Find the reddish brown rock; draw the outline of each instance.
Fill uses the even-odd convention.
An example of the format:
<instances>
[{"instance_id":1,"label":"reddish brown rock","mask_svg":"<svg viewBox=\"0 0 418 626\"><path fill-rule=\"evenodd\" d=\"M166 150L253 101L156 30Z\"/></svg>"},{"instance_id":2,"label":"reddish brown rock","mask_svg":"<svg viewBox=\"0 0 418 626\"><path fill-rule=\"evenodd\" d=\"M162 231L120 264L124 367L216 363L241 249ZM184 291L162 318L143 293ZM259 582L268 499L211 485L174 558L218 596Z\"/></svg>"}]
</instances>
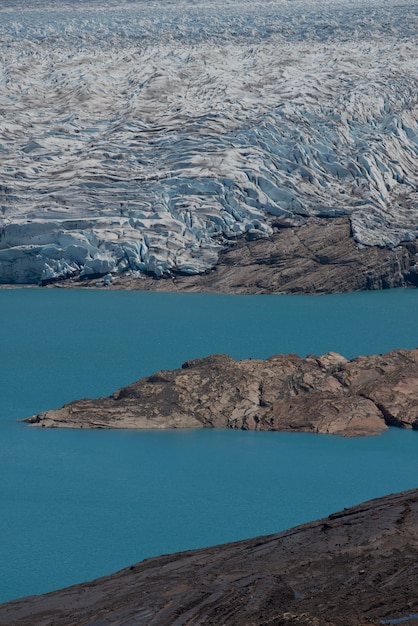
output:
<instances>
[{"instance_id":1,"label":"reddish brown rock","mask_svg":"<svg viewBox=\"0 0 418 626\"><path fill-rule=\"evenodd\" d=\"M417 372L418 350L408 351L408 357L405 361L405 351L395 351L381 357L360 357L351 361L343 375L342 382L347 380L353 389L359 389L359 393L368 398L377 406L384 416L386 423L390 425L418 429L418 381Z\"/></svg>"},{"instance_id":2,"label":"reddish brown rock","mask_svg":"<svg viewBox=\"0 0 418 626\"><path fill-rule=\"evenodd\" d=\"M273 356L266 360L248 360L236 361L227 355L217 355L186 362L181 369L156 373L119 390L109 397L96 400L79 400L57 409L38 414L24 420L31 424L52 427L99 428L157 428L212 427L263 430L297 431L338 434L347 436L377 434L391 425L418 429L418 349L412 350L395 350L384 355L361 357L349 361L334 352L319 357L309 356L304 359L294 354Z\"/></svg>"}]
</instances>

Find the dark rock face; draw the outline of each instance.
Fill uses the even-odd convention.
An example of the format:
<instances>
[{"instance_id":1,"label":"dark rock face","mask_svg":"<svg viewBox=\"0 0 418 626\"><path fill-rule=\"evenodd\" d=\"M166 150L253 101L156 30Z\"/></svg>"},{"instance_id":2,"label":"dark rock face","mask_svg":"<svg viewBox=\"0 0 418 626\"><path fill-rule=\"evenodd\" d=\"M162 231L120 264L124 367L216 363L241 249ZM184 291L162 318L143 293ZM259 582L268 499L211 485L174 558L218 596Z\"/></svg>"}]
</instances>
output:
<instances>
[{"instance_id":1,"label":"dark rock face","mask_svg":"<svg viewBox=\"0 0 418 626\"><path fill-rule=\"evenodd\" d=\"M401 623L410 625L418 623L418 489L370 501L317 521L277 534L204 549L150 559L107 577L41 596L22 599L0 606L0 624L4 626L159 625L193 626L200 625L256 626L267 625L346 626L379 625L410 616Z\"/></svg>"},{"instance_id":2,"label":"dark rock face","mask_svg":"<svg viewBox=\"0 0 418 626\"><path fill-rule=\"evenodd\" d=\"M410 242L393 249L373 246L360 248L353 239L348 218L322 219L308 219L306 225L279 229L268 239L249 240L241 239L234 241L220 252L218 262L214 269L203 274L189 276L179 275L157 279L149 277L135 278L124 275L117 277L110 288L123 289L136 289L146 291L181 291L247 294L268 293L335 293L398 287L418 284L417 274L413 268L418 258L418 242ZM94 286L95 281L63 281L66 286Z\"/></svg>"},{"instance_id":3,"label":"dark rock face","mask_svg":"<svg viewBox=\"0 0 418 626\"><path fill-rule=\"evenodd\" d=\"M294 354L273 356L266 360L248 360L236 361L227 355L216 355L184 363L181 369L156 373L119 390L109 397L96 400L79 400L66 405L62 408L41 413L25 420L31 424L52 427L99 428L151 428L212 427L260 430L297 431L338 434L347 436L377 434L391 425L418 429L418 349L412 350L395 350L386 354L355 358L349 361L337 353L329 353L320 357L310 356L304 359Z\"/></svg>"}]
</instances>

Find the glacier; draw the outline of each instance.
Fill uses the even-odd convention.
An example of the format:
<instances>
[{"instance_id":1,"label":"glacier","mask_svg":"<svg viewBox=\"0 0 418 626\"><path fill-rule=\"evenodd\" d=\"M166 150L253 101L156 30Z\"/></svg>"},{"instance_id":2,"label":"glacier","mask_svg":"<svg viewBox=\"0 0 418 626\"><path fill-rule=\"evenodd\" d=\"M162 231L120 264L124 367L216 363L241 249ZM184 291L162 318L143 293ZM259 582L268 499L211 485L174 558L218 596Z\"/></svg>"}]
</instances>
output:
<instances>
[{"instance_id":1,"label":"glacier","mask_svg":"<svg viewBox=\"0 0 418 626\"><path fill-rule=\"evenodd\" d=\"M415 0L296 0L257 1L117 0L2 0L0 14L0 283L41 283L73 276L88 277L129 272L138 275L198 274L215 266L222 246L240 236L256 239L268 237L279 227L303 225L308 218L348 217L358 246L395 246L418 237L418 5Z\"/></svg>"}]
</instances>

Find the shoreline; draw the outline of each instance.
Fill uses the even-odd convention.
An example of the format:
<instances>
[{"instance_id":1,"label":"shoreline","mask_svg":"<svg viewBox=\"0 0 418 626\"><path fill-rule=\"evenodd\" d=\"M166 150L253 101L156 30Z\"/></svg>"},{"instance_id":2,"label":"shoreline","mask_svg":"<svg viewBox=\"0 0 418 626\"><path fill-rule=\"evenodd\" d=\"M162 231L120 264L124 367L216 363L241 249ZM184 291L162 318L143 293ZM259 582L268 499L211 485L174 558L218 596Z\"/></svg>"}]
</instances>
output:
<instances>
[{"instance_id":1,"label":"shoreline","mask_svg":"<svg viewBox=\"0 0 418 626\"><path fill-rule=\"evenodd\" d=\"M252 240L241 238L232 241L220 251L218 262L213 268L202 274L178 274L160 278L144 275L137 277L126 273L114 274L109 284L105 284L101 275L83 279L76 277L52 281L44 285L22 283L2 284L0 288L70 288L170 292L176 293L185 292L249 295L266 294L321 294L342 293L403 287L412 288L418 286L418 275L415 270L415 262L418 257L418 241L404 243L395 248L359 247L354 240L348 218L310 219L302 226L277 229L271 237Z\"/></svg>"}]
</instances>

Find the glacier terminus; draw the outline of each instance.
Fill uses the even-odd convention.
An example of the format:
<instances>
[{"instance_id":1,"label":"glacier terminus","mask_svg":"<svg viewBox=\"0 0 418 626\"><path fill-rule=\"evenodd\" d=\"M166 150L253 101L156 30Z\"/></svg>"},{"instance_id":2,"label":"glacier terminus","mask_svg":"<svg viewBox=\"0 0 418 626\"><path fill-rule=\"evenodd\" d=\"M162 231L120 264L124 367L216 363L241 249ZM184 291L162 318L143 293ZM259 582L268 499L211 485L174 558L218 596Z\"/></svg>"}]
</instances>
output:
<instances>
[{"instance_id":1,"label":"glacier terminus","mask_svg":"<svg viewBox=\"0 0 418 626\"><path fill-rule=\"evenodd\" d=\"M155 275L198 274L216 266L220 249L237 238L264 239L281 227L301 227L310 219L347 217L356 245L396 248L401 242L412 242L418 237L418 48L418 5L415 0L268 0L185 1L109 0L2 0L0 14L0 283L44 283L73 276L88 277L109 274Z\"/></svg>"}]
</instances>

